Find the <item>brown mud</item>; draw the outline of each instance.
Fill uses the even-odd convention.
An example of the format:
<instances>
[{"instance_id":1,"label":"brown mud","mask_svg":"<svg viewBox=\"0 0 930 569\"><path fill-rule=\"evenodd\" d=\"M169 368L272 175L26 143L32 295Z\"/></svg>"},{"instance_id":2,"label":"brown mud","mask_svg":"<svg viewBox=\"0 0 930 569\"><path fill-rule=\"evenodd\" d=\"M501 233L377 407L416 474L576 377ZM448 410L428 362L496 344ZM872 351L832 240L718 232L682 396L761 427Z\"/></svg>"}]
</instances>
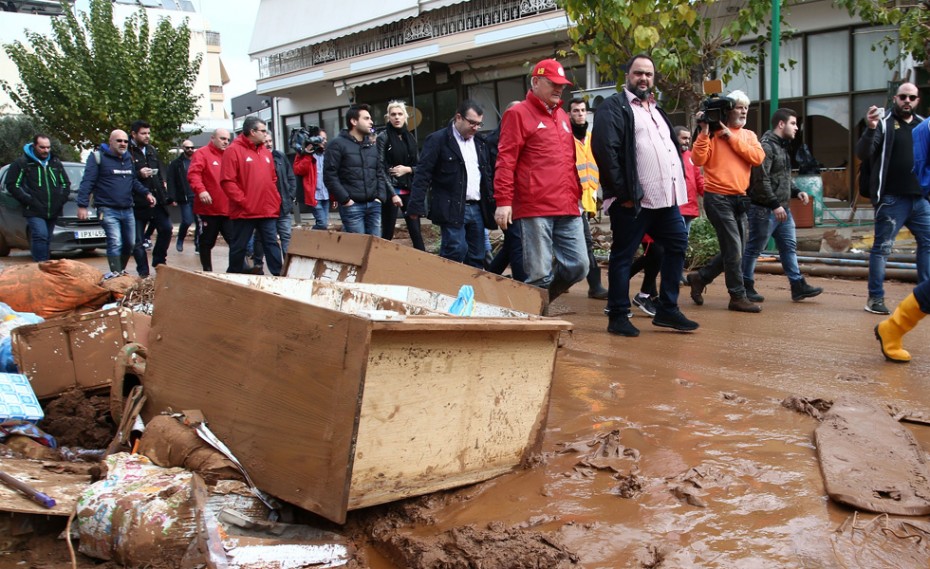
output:
<instances>
[{"instance_id":1,"label":"brown mud","mask_svg":"<svg viewBox=\"0 0 930 569\"><path fill-rule=\"evenodd\" d=\"M817 413L841 396L856 396L918 416L930 416L930 325L924 323L906 337L905 344L915 358L908 366L885 363L871 330L882 318L863 311L867 295L865 282L810 278L811 285L825 287L823 296L793 304L785 277L759 274L755 286L766 297L762 314L729 313L724 283L710 285L704 306L694 306L683 290L682 310L702 327L691 335L653 327L649 319L637 312L632 322L643 331L638 339L608 336L602 302L588 299L582 282L553 306L576 326L558 353L545 438L531 466L483 483L387 506L352 512L342 531L361 547L356 566L383 569L407 567L578 567L596 569L655 567L750 568L928 567L930 537L921 518L862 515L827 499L813 441ZM886 302L892 307L910 292L911 285L887 283ZM924 448L930 448L930 426L902 422ZM186 248L172 264L197 269L192 248ZM68 566L33 557L29 561L44 568ZM782 405L788 397L795 397L805 415ZM216 261L226 253L217 248Z\"/></svg>"}]
</instances>

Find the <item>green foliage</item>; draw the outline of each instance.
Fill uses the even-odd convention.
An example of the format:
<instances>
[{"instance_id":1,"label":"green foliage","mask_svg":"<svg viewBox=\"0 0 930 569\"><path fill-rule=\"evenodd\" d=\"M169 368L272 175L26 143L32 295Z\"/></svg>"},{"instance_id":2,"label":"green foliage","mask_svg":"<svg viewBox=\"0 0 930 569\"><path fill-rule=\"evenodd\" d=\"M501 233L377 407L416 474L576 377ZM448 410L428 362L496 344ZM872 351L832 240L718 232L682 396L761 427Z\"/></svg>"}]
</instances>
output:
<instances>
[{"instance_id":1,"label":"green foliage","mask_svg":"<svg viewBox=\"0 0 930 569\"><path fill-rule=\"evenodd\" d=\"M15 86L0 80L0 85L23 112L48 126L51 136L64 138L84 149L107 140L110 131L119 128L127 131L132 121L142 119L152 124L152 143L163 153L181 137L181 126L197 117L197 97L192 91L201 64L201 55L190 58L190 30L185 23L175 29L168 19L160 19L153 31L143 8L127 19L121 31L113 22L113 13L111 0L90 0L90 13L73 11L71 5L63 1L64 14L53 19L51 36L27 32L27 44L18 41L3 47L19 70L21 85Z\"/></svg>"},{"instance_id":2,"label":"green foliage","mask_svg":"<svg viewBox=\"0 0 930 569\"><path fill-rule=\"evenodd\" d=\"M24 145L31 142L34 136L39 133L49 135L52 145L52 154L64 161L80 161L80 156L75 148L64 144L47 130L36 123L32 118L21 116L8 116L0 117L0 165L8 164L22 155Z\"/></svg>"},{"instance_id":3,"label":"green foliage","mask_svg":"<svg viewBox=\"0 0 930 569\"><path fill-rule=\"evenodd\" d=\"M921 0L902 6L894 2L876 2L872 0L836 0L837 5L847 10L851 16L860 18L864 21L874 25L888 26L897 32L897 36L889 35L872 48L880 48L885 55L889 70L897 63L910 55L930 70L930 6L930 0Z\"/></svg>"},{"instance_id":4,"label":"green foliage","mask_svg":"<svg viewBox=\"0 0 930 569\"><path fill-rule=\"evenodd\" d=\"M692 223L690 230L687 260L688 267L693 269L702 266L720 251L716 234L712 226L706 217L701 216L695 219Z\"/></svg>"},{"instance_id":5,"label":"green foliage","mask_svg":"<svg viewBox=\"0 0 930 569\"><path fill-rule=\"evenodd\" d=\"M615 77L619 90L625 79L621 68L633 54L648 52L656 62L658 74L657 86L664 96L667 110L684 109L690 115L703 96L702 81L715 77L729 82L733 75L759 62L759 47L766 38L771 6L770 0L746 0L735 14L729 14L723 2L712 0L557 0L575 24L569 31L574 50L582 57L596 56L598 71L603 77ZM733 48L739 41L755 35L761 36L750 54L746 54Z\"/></svg>"}]
</instances>

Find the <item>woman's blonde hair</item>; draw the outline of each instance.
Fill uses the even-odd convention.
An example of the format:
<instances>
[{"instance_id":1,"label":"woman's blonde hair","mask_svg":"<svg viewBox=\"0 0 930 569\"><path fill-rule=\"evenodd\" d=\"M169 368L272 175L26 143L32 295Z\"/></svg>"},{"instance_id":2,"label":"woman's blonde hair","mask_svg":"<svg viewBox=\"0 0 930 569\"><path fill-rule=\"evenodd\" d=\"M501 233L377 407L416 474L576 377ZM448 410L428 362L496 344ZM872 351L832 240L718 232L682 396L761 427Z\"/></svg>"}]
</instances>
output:
<instances>
[{"instance_id":1,"label":"woman's blonde hair","mask_svg":"<svg viewBox=\"0 0 930 569\"><path fill-rule=\"evenodd\" d=\"M396 100L392 100L387 104L385 116L384 117L387 122L388 119L392 108L399 108L403 112L405 121L409 119L409 117L405 103L402 101Z\"/></svg>"}]
</instances>

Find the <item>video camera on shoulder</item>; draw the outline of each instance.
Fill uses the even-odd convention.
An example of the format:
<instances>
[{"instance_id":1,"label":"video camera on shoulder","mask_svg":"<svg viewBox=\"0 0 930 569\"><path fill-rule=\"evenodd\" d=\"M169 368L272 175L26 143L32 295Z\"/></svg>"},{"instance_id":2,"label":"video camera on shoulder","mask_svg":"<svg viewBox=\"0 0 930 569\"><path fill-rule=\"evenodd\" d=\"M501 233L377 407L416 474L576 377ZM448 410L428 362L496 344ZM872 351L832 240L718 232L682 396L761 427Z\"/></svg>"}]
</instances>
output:
<instances>
[{"instance_id":1,"label":"video camera on shoulder","mask_svg":"<svg viewBox=\"0 0 930 569\"><path fill-rule=\"evenodd\" d=\"M309 154L323 151L323 143L324 139L320 136L321 129L317 126L307 126L293 129L292 128L289 138L289 147L299 154Z\"/></svg>"},{"instance_id":2,"label":"video camera on shoulder","mask_svg":"<svg viewBox=\"0 0 930 569\"><path fill-rule=\"evenodd\" d=\"M719 95L722 90L722 82L718 80L703 82L703 89L706 96L702 101L699 109L703 114L701 118L696 121L700 124L707 124L711 133L721 130L722 126L726 121L727 115L735 106L735 102L728 97Z\"/></svg>"}]
</instances>

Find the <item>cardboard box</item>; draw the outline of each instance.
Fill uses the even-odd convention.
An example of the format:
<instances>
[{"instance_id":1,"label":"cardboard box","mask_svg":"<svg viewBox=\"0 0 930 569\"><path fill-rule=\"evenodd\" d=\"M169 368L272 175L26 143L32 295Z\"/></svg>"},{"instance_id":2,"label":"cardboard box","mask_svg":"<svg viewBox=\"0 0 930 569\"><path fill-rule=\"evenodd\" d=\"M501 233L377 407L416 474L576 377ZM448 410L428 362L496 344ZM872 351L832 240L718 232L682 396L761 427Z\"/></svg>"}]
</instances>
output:
<instances>
[{"instance_id":1,"label":"cardboard box","mask_svg":"<svg viewBox=\"0 0 930 569\"><path fill-rule=\"evenodd\" d=\"M539 446L546 419L559 333L572 327L569 322L524 314L511 317L453 317L440 307L447 301L439 299L435 308L411 302L434 295L397 286L390 299L357 285L280 277L193 273L163 265L156 278L155 306L144 385L148 399L142 413L146 419L167 409L201 409L211 430L232 450L261 490L341 524L347 511L485 480L511 470ZM383 309L404 317L380 322L365 315Z\"/></svg>"},{"instance_id":2,"label":"cardboard box","mask_svg":"<svg viewBox=\"0 0 930 569\"><path fill-rule=\"evenodd\" d=\"M472 285L476 301L539 315L548 303L548 294L545 290L406 246L368 235L306 229L294 227L283 274L290 277L348 282L406 285L455 296L462 285Z\"/></svg>"},{"instance_id":3,"label":"cardboard box","mask_svg":"<svg viewBox=\"0 0 930 569\"><path fill-rule=\"evenodd\" d=\"M51 319L39 324L22 326L13 330L11 336L13 356L21 372L29 378L36 396L41 399L55 396L76 386L84 390L107 387L112 383L116 355L125 344L136 342L146 345L151 317L145 314L133 312L124 308L112 308L69 317Z\"/></svg>"}]
</instances>

